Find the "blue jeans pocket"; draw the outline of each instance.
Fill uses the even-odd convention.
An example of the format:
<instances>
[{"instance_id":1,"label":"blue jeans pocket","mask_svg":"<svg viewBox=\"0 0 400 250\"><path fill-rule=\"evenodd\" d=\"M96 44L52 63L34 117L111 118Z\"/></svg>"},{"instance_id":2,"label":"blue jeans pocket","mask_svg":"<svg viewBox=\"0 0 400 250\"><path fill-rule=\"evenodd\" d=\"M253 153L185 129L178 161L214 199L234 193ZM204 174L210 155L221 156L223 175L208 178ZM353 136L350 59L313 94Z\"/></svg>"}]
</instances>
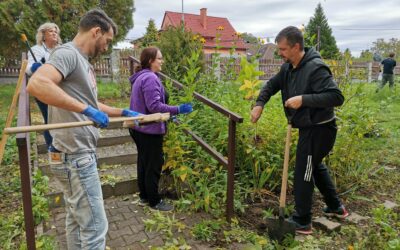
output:
<instances>
[{"instance_id":1,"label":"blue jeans pocket","mask_svg":"<svg viewBox=\"0 0 400 250\"><path fill-rule=\"evenodd\" d=\"M51 171L53 175L62 185L66 195L69 196L72 194L71 179L71 172L64 164L60 165L56 164L58 165L50 165Z\"/></svg>"}]
</instances>

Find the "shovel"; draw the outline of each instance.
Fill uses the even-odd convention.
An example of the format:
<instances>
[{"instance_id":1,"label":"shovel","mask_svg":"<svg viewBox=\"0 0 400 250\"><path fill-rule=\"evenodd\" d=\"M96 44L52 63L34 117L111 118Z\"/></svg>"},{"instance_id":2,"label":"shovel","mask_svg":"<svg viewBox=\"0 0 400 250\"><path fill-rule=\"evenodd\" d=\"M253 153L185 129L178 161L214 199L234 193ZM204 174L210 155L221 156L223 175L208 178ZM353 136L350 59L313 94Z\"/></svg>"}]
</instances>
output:
<instances>
[{"instance_id":1,"label":"shovel","mask_svg":"<svg viewBox=\"0 0 400 250\"><path fill-rule=\"evenodd\" d=\"M291 135L292 125L289 123L287 127L287 132L285 145L284 160L282 179L282 184L280 196L279 207L279 219L274 219L270 218L266 220L265 228L267 229L269 237L275 240L281 241L288 235L295 236L295 226L294 224L284 220L284 214L286 199L286 195L288 175L289 155L291 139Z\"/></svg>"}]
</instances>

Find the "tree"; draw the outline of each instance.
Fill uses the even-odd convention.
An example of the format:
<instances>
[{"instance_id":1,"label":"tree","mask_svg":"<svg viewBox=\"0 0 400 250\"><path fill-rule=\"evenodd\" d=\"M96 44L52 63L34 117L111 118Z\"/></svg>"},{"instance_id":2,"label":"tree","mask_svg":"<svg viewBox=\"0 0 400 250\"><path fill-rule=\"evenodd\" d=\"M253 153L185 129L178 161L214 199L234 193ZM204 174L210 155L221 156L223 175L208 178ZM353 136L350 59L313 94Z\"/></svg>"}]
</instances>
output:
<instances>
[{"instance_id":1,"label":"tree","mask_svg":"<svg viewBox=\"0 0 400 250\"><path fill-rule=\"evenodd\" d=\"M261 41L256 37L252 34L250 33L246 33L246 32L241 34L241 38L245 41L244 42L252 44L261 44Z\"/></svg>"},{"instance_id":2,"label":"tree","mask_svg":"<svg viewBox=\"0 0 400 250\"><path fill-rule=\"evenodd\" d=\"M115 0L111 1L103 0L66 0L62 1L54 0L3 0L0 4L0 29L3 33L0 37L0 56L8 58L18 58L21 52L26 50L25 45L20 42L20 35L24 33L32 45L36 43L35 38L37 29L42 23L49 22L54 22L60 27L61 33L62 42L71 41L76 34L81 16L90 9L97 8L102 8L114 21L118 25L119 33L114 40L114 43L122 39L133 26L132 14L134 10L133 0Z\"/></svg>"},{"instance_id":3,"label":"tree","mask_svg":"<svg viewBox=\"0 0 400 250\"><path fill-rule=\"evenodd\" d=\"M360 54L360 57L359 58L363 61L372 61L373 57L373 53L369 50L368 49L366 50L362 50Z\"/></svg>"},{"instance_id":4,"label":"tree","mask_svg":"<svg viewBox=\"0 0 400 250\"><path fill-rule=\"evenodd\" d=\"M165 62L163 65L163 72L164 72L171 77L180 80L186 73L188 64L188 60L191 56L193 51L198 50L202 50L202 42L205 38L201 38L197 35L195 35L191 32L183 29L182 25L175 27L169 26L167 30L161 32L159 41L155 44L161 51ZM202 55L198 61L198 66L202 66Z\"/></svg>"},{"instance_id":5,"label":"tree","mask_svg":"<svg viewBox=\"0 0 400 250\"><path fill-rule=\"evenodd\" d=\"M371 50L373 53L381 56L381 58L385 58L388 57L389 53L394 52L397 59L400 55L400 40L396 38L392 38L387 41L387 43L383 38L379 38L381 39L378 39L374 42L373 43Z\"/></svg>"},{"instance_id":6,"label":"tree","mask_svg":"<svg viewBox=\"0 0 400 250\"><path fill-rule=\"evenodd\" d=\"M142 41L142 45L143 47L147 47L152 45L159 40L158 31L156 27L155 22L153 19L150 19L147 27L145 35L143 37Z\"/></svg>"},{"instance_id":7,"label":"tree","mask_svg":"<svg viewBox=\"0 0 400 250\"><path fill-rule=\"evenodd\" d=\"M318 49L318 28L320 31L320 39L319 46L320 52L323 57L328 59L332 59L336 58L339 54L339 50L336 44L336 40L332 34L332 31L328 24L328 21L325 15L322 7L320 3L318 3L313 17L311 17L309 22L305 28L305 41L307 45L311 45L315 44Z\"/></svg>"}]
</instances>

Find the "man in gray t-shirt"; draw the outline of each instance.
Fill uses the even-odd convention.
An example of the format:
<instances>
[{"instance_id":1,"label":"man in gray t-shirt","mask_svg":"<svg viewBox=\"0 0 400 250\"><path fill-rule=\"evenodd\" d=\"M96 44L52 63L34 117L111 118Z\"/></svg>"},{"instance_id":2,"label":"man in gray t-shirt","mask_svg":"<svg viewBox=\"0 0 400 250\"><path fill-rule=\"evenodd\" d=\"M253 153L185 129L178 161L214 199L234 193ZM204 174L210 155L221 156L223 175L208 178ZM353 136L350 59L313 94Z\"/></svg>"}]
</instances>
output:
<instances>
[{"instance_id":1,"label":"man in gray t-shirt","mask_svg":"<svg viewBox=\"0 0 400 250\"><path fill-rule=\"evenodd\" d=\"M73 122L91 120L100 127L106 127L109 120L108 116L136 116L140 113L125 109L114 108L98 102L96 81L93 68L87 58L95 57L106 51L117 31L116 25L102 10L91 10L82 17L79 26L79 30L73 41L59 47L52 53L48 62L39 68L32 76L27 87L28 92L51 107L49 111L49 123ZM50 155L50 164L53 174L62 184L67 215L66 220L66 229L68 249L105 249L105 242L108 225L104 207L100 181L97 170L95 150L99 133L97 128L93 126L85 126L83 127L52 130L53 143Z\"/></svg>"},{"instance_id":2,"label":"man in gray t-shirt","mask_svg":"<svg viewBox=\"0 0 400 250\"><path fill-rule=\"evenodd\" d=\"M86 103L97 109L99 108L97 102L97 90L96 81L93 68L88 61L88 56L82 53L76 46L73 41L58 47L52 54L47 63L51 65L60 72L63 78L62 84L59 85L62 90L69 95L82 103ZM83 152L95 152L96 142L99 136L98 128L91 126L55 130L51 131L53 138L53 146L58 150L66 153ZM84 115L79 113L69 111L61 108L50 106L49 113L49 123L55 123L79 121L84 121L88 119Z\"/></svg>"}]
</instances>

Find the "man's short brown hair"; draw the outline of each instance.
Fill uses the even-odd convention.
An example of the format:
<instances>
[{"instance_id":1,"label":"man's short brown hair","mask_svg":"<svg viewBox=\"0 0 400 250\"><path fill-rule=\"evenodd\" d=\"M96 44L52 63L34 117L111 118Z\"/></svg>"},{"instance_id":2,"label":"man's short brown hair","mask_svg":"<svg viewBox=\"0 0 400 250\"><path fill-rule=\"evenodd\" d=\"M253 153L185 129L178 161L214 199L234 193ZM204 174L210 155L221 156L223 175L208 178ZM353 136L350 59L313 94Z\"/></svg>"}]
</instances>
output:
<instances>
[{"instance_id":1,"label":"man's short brown hair","mask_svg":"<svg viewBox=\"0 0 400 250\"><path fill-rule=\"evenodd\" d=\"M89 11L81 18L79 25L79 29L83 31L87 31L95 27L100 27L100 28L103 33L108 32L112 27L114 35L114 36L117 35L118 30L116 25L114 22L103 10L99 9L93 9Z\"/></svg>"}]
</instances>

